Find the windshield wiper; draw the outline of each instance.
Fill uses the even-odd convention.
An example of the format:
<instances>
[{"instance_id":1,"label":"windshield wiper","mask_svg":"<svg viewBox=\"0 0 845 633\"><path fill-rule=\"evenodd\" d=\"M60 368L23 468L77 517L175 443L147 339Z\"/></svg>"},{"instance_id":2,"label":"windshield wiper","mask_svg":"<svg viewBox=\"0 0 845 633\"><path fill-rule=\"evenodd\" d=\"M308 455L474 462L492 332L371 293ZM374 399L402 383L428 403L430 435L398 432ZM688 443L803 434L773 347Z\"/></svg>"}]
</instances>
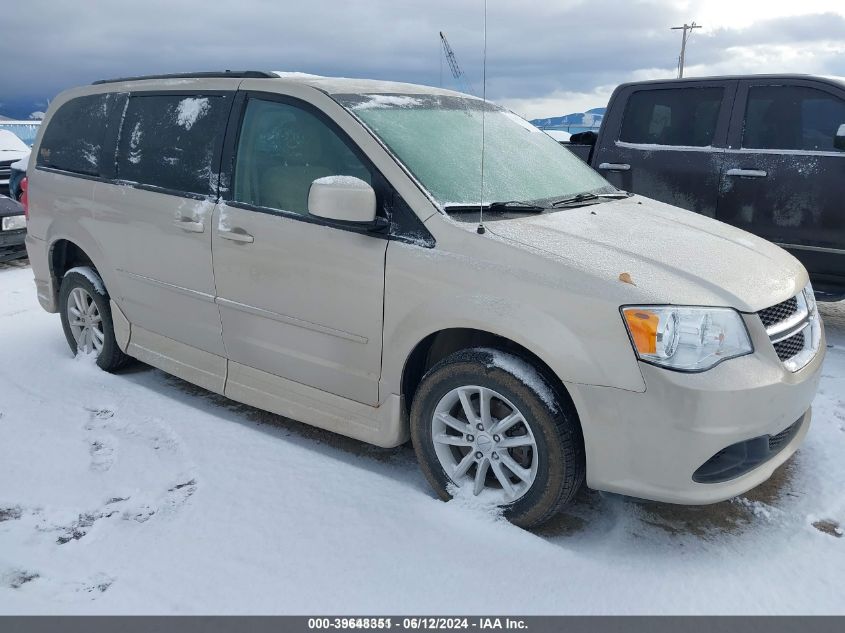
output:
<instances>
[{"instance_id":1,"label":"windshield wiper","mask_svg":"<svg viewBox=\"0 0 845 633\"><path fill-rule=\"evenodd\" d=\"M597 194L585 192L569 197L558 200L551 203L552 207L556 208L582 205L589 202L600 199Z\"/></svg>"},{"instance_id":2,"label":"windshield wiper","mask_svg":"<svg viewBox=\"0 0 845 633\"><path fill-rule=\"evenodd\" d=\"M538 205L517 201L492 202L487 209L494 212L499 211L513 211L531 213L533 212L540 213L544 211L545 207Z\"/></svg>"},{"instance_id":3,"label":"windshield wiper","mask_svg":"<svg viewBox=\"0 0 845 633\"><path fill-rule=\"evenodd\" d=\"M449 205L444 208L447 210L464 212L467 211L474 211L481 208L486 212L505 212L528 213L542 213L547 207L519 201L497 201L482 206L478 205Z\"/></svg>"},{"instance_id":4,"label":"windshield wiper","mask_svg":"<svg viewBox=\"0 0 845 633\"><path fill-rule=\"evenodd\" d=\"M580 206L590 202L602 199L618 199L631 197L632 194L622 191L616 192L595 194L597 193L585 192L553 202L550 205L555 208Z\"/></svg>"}]
</instances>

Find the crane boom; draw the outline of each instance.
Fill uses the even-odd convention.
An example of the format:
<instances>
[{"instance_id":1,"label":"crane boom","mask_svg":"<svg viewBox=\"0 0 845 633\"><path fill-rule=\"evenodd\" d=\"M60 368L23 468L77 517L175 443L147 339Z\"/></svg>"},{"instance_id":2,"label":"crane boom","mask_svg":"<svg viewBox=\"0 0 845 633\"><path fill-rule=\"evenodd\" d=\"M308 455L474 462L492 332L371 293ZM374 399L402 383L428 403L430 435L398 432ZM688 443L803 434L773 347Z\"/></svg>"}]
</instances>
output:
<instances>
[{"instance_id":1,"label":"crane boom","mask_svg":"<svg viewBox=\"0 0 845 633\"><path fill-rule=\"evenodd\" d=\"M445 56L451 72L454 78L460 82L463 91L470 94L473 94L467 78L457 61L456 57L444 33L441 31L439 32Z\"/></svg>"}]
</instances>

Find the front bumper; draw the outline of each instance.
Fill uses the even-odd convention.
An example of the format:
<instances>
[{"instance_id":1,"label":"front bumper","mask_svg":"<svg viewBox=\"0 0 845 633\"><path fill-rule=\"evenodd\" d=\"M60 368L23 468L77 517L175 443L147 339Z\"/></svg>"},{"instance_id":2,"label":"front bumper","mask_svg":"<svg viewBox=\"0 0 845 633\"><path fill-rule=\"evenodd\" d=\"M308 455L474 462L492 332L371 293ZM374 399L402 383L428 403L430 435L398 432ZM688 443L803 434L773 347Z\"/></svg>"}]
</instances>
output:
<instances>
[{"instance_id":1,"label":"front bumper","mask_svg":"<svg viewBox=\"0 0 845 633\"><path fill-rule=\"evenodd\" d=\"M25 247L26 229L21 229L12 231L4 231L0 230L0 262L3 262L26 257L27 253Z\"/></svg>"},{"instance_id":2,"label":"front bumper","mask_svg":"<svg viewBox=\"0 0 845 633\"><path fill-rule=\"evenodd\" d=\"M658 501L685 504L706 504L721 501L741 494L763 482L796 451L809 429L811 416L810 407L818 387L825 350L823 330L819 351L806 367L795 373L787 371L777 356L756 315L744 315L756 350L753 354L728 361L702 373L679 373L641 363L647 391L639 393L614 388L580 385L567 385L580 415L587 457L587 484L592 488ZM776 449L734 476L718 477L711 483L695 482L694 473L721 451L736 444L780 434L798 421L796 428Z\"/></svg>"}]
</instances>

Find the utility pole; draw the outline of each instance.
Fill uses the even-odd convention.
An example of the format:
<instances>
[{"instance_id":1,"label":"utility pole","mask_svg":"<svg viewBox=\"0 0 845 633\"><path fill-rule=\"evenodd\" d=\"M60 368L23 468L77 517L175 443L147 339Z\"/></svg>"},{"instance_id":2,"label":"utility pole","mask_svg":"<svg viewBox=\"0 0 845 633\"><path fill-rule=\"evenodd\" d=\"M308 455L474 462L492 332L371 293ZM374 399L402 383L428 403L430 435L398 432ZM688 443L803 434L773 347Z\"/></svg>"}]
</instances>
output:
<instances>
[{"instance_id":1,"label":"utility pole","mask_svg":"<svg viewBox=\"0 0 845 633\"><path fill-rule=\"evenodd\" d=\"M679 58L678 69L678 78L683 78L686 46L688 41L688 31L690 37L694 29L702 28L702 26L696 24L694 20L691 24L685 24L682 26L671 27L671 30L683 30L681 50Z\"/></svg>"}]
</instances>

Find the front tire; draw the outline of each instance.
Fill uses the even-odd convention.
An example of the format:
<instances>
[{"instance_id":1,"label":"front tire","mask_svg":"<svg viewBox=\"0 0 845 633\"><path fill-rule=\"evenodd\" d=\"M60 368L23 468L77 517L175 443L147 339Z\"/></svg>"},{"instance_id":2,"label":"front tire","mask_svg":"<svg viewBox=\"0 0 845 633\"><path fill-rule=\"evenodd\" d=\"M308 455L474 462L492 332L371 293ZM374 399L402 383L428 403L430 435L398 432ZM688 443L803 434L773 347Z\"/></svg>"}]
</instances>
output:
<instances>
[{"instance_id":1,"label":"front tire","mask_svg":"<svg viewBox=\"0 0 845 633\"><path fill-rule=\"evenodd\" d=\"M574 496L584 480L585 460L581 429L573 407L552 388L539 370L514 354L493 349L477 348L457 352L432 367L423 378L414 398L411 413L411 435L416 454L424 474L440 498L448 501L456 490L474 495L501 508L505 517L520 527L533 527L549 519Z\"/></svg>"},{"instance_id":2,"label":"front tire","mask_svg":"<svg viewBox=\"0 0 845 633\"><path fill-rule=\"evenodd\" d=\"M60 311L63 329L69 346L74 354L95 354L97 365L103 370L112 372L126 365L132 359L121 351L116 342L108 295L101 278L93 268L86 266L71 269L64 276L61 283L59 301Z\"/></svg>"}]
</instances>

